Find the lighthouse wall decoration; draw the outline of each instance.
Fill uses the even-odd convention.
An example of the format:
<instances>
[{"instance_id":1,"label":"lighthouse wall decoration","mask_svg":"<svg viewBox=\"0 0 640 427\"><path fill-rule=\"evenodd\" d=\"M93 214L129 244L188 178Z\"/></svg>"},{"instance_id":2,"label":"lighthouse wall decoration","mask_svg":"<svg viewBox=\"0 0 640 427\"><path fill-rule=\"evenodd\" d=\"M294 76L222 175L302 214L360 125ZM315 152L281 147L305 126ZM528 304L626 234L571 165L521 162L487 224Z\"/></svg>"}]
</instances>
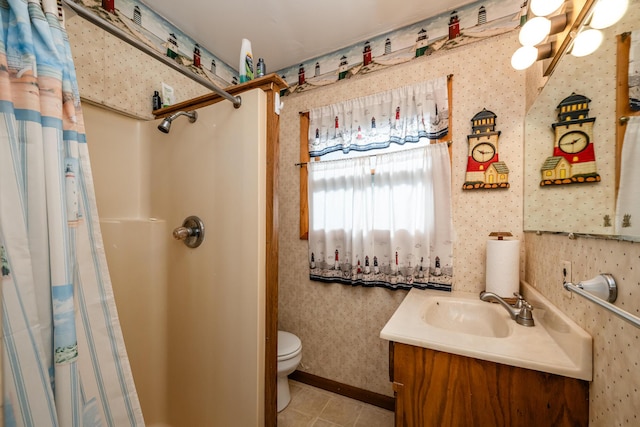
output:
<instances>
[{"instance_id":1,"label":"lighthouse wall decoration","mask_svg":"<svg viewBox=\"0 0 640 427\"><path fill-rule=\"evenodd\" d=\"M554 140L553 155L546 158L541 168L541 179L540 186L560 185L580 183L591 183L600 182L601 178L597 172L593 136L593 126L595 122L595 117L589 117L589 104L591 100L580 94L574 93L562 100L557 107L558 113L558 121L551 124L554 131Z\"/></svg>"},{"instance_id":2,"label":"lighthouse wall decoration","mask_svg":"<svg viewBox=\"0 0 640 427\"><path fill-rule=\"evenodd\" d=\"M488 189L509 188L509 170L505 162L500 161L498 152L500 131L496 131L496 115L485 108L472 118L472 134L467 136L469 150L465 181L463 185L463 190Z\"/></svg>"}]
</instances>

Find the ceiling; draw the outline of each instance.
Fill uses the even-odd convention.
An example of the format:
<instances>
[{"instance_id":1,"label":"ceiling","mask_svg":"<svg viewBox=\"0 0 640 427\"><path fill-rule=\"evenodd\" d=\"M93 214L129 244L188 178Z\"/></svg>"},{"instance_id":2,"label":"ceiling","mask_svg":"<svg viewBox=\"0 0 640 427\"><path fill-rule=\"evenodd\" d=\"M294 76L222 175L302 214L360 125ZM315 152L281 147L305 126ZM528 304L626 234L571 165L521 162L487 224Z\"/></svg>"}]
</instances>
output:
<instances>
[{"instance_id":1,"label":"ceiling","mask_svg":"<svg viewBox=\"0 0 640 427\"><path fill-rule=\"evenodd\" d=\"M232 1L214 0L144 0L145 4L175 25L209 51L235 69L238 65L242 38L251 40L253 56L265 58L268 73L292 66L385 33L438 15L471 3L476 0L405 0L400 2L392 0L239 0Z\"/></svg>"}]
</instances>

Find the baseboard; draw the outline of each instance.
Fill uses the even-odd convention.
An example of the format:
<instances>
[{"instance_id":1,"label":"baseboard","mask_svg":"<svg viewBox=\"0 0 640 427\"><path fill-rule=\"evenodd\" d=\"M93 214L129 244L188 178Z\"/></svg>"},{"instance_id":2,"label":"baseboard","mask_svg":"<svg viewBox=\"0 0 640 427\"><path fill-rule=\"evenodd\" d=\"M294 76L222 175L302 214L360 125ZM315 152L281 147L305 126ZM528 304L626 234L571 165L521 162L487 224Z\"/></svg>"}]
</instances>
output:
<instances>
[{"instance_id":1,"label":"baseboard","mask_svg":"<svg viewBox=\"0 0 640 427\"><path fill-rule=\"evenodd\" d=\"M395 411L395 398L366 390L321 377L308 373L297 370L288 376L290 379L315 387L357 400L369 404L391 411Z\"/></svg>"}]
</instances>

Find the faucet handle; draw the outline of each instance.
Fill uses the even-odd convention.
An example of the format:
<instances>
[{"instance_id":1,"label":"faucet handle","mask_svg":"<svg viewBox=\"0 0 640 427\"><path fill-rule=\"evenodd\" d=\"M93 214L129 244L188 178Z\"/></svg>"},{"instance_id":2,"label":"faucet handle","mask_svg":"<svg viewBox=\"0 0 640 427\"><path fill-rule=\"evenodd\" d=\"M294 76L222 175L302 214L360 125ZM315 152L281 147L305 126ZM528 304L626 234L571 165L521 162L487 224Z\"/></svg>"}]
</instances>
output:
<instances>
[{"instance_id":1,"label":"faucet handle","mask_svg":"<svg viewBox=\"0 0 640 427\"><path fill-rule=\"evenodd\" d=\"M516 316L516 322L521 325L526 326L534 326L534 320L532 315L533 307L527 302L523 299L522 307L520 311Z\"/></svg>"},{"instance_id":2,"label":"faucet handle","mask_svg":"<svg viewBox=\"0 0 640 427\"><path fill-rule=\"evenodd\" d=\"M514 292L513 294L517 299L517 300L514 305L515 308L520 308L520 309L527 303L523 296L518 292Z\"/></svg>"}]
</instances>

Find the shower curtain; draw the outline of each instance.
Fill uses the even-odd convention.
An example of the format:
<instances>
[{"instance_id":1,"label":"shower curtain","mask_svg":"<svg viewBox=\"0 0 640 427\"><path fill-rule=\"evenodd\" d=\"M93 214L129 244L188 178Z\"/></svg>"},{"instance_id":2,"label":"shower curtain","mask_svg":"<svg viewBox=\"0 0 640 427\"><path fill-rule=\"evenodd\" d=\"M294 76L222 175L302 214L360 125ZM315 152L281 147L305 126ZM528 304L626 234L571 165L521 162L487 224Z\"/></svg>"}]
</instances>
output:
<instances>
[{"instance_id":1,"label":"shower curtain","mask_svg":"<svg viewBox=\"0 0 640 427\"><path fill-rule=\"evenodd\" d=\"M5 426L133 426L144 424L119 324L101 238L75 72L61 12L55 0L0 0L0 253L2 288L3 356L3 393Z\"/></svg>"}]
</instances>

